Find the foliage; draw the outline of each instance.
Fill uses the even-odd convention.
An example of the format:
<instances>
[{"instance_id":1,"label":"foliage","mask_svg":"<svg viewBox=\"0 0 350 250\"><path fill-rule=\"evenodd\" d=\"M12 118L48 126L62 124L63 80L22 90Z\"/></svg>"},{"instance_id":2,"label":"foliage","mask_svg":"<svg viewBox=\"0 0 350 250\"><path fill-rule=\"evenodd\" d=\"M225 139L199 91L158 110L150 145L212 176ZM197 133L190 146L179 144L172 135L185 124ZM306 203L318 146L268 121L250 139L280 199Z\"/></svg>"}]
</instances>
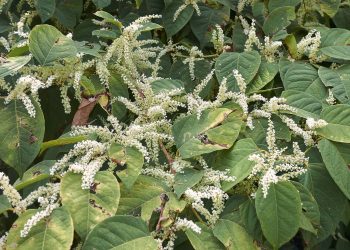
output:
<instances>
[{"instance_id":1,"label":"foliage","mask_svg":"<svg viewBox=\"0 0 350 250\"><path fill-rule=\"evenodd\" d=\"M349 0L132 0L5 0L0 2L0 216L0 249L9 249L223 249L350 249L350 218L349 209L350 187L350 28L349 24L350 4Z\"/></svg>"}]
</instances>

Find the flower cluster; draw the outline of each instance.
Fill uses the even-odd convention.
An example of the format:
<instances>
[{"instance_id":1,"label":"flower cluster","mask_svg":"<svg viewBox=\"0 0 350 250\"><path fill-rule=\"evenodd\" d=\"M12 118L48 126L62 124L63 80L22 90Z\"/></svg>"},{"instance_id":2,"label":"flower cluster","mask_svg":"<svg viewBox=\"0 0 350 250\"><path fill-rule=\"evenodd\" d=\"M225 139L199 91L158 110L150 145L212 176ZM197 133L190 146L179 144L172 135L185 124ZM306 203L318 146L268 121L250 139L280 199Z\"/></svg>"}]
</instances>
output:
<instances>
[{"instance_id":1,"label":"flower cluster","mask_svg":"<svg viewBox=\"0 0 350 250\"><path fill-rule=\"evenodd\" d=\"M311 30L306 36L301 39L297 45L297 56L299 60L304 54L307 54L311 62L321 62L323 59L323 57L318 55L320 44L321 46L321 37L320 33L316 30Z\"/></svg>"},{"instance_id":2,"label":"flower cluster","mask_svg":"<svg viewBox=\"0 0 350 250\"><path fill-rule=\"evenodd\" d=\"M2 172L0 172L0 189L3 190L3 193L7 198L13 207L19 206L18 205L22 198L21 196L15 188L10 184L8 176L7 176Z\"/></svg>"},{"instance_id":3,"label":"flower cluster","mask_svg":"<svg viewBox=\"0 0 350 250\"><path fill-rule=\"evenodd\" d=\"M268 151L261 151L257 153L254 153L249 156L249 160L254 162L255 164L248 178L251 178L256 176L260 178L260 183L264 197L266 197L268 193L269 188L272 183L276 183L281 180L288 180L296 177L306 172L306 167L308 163L308 158L306 157L304 152L300 150L298 143L294 142L293 145L293 154L283 154L288 148L278 148L276 141L274 125L272 120L268 118L268 127L267 131L266 140L268 147Z\"/></svg>"},{"instance_id":4,"label":"flower cluster","mask_svg":"<svg viewBox=\"0 0 350 250\"><path fill-rule=\"evenodd\" d=\"M275 41L271 40L267 35L264 39L264 44L261 43L257 35L256 34L255 22L254 18L249 26L248 22L241 16L239 16L242 25L244 29L244 32L248 37L245 43L245 51L252 51L254 45L260 50L262 54L268 62L274 62L281 54L278 49L282 46L282 42L280 41Z\"/></svg>"},{"instance_id":5,"label":"flower cluster","mask_svg":"<svg viewBox=\"0 0 350 250\"><path fill-rule=\"evenodd\" d=\"M201 14L201 12L197 3L200 0L185 0L185 2L178 8L174 14L173 18L173 22L175 22L177 18L178 18L182 11L183 12L189 5L193 5L192 6L196 12L196 13L199 17Z\"/></svg>"}]
</instances>

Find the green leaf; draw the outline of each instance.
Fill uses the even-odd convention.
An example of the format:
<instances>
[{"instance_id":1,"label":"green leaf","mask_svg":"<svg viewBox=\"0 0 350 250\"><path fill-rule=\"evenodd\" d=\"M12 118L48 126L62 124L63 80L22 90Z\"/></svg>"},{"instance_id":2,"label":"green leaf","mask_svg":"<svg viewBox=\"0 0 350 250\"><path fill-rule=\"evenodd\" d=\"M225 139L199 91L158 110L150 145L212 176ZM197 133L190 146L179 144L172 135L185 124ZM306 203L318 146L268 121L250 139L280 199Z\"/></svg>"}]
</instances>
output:
<instances>
[{"instance_id":1,"label":"green leaf","mask_svg":"<svg viewBox=\"0 0 350 250\"><path fill-rule=\"evenodd\" d=\"M149 234L147 225L139 218L131 216L115 216L107 219L96 225L93 229L89 234L83 246L82 250L95 250L112 249L116 250L131 249L135 249L154 250L158 248L158 244L153 237Z\"/></svg>"},{"instance_id":2,"label":"green leaf","mask_svg":"<svg viewBox=\"0 0 350 250\"><path fill-rule=\"evenodd\" d=\"M120 204L118 209L117 214L133 214L138 212L143 207L147 207L148 203L152 203L154 199L159 199L160 194L170 191L168 188L157 179L151 177L140 175L132 188L133 189L128 189L121 185L121 193ZM147 190L147 192L144 191Z\"/></svg>"},{"instance_id":3,"label":"green leaf","mask_svg":"<svg viewBox=\"0 0 350 250\"><path fill-rule=\"evenodd\" d=\"M241 226L234 222L228 220L220 219L216 224L213 230L214 235L225 245L226 249L230 250L237 249L248 250L257 249L253 242L252 238L251 238L245 230Z\"/></svg>"},{"instance_id":4,"label":"green leaf","mask_svg":"<svg viewBox=\"0 0 350 250\"><path fill-rule=\"evenodd\" d=\"M110 5L111 4L111 0L92 0L92 1L96 6L97 8L101 9Z\"/></svg>"},{"instance_id":5,"label":"green leaf","mask_svg":"<svg viewBox=\"0 0 350 250\"><path fill-rule=\"evenodd\" d=\"M297 189L299 193L301 200L302 204L303 214L308 218L306 219L310 220L313 225L319 225L320 223L320 214L319 207L316 200L315 199L312 194L305 186L298 182L292 182L292 183Z\"/></svg>"},{"instance_id":6,"label":"green leaf","mask_svg":"<svg viewBox=\"0 0 350 250\"><path fill-rule=\"evenodd\" d=\"M181 12L175 21L173 21L174 15L175 13L184 2L182 1L172 1L171 4L166 7L162 16L163 18L163 25L165 29L168 38L170 38L174 35L179 31L188 23L192 16L194 11L192 5L187 5L185 9Z\"/></svg>"},{"instance_id":7,"label":"green leaf","mask_svg":"<svg viewBox=\"0 0 350 250\"><path fill-rule=\"evenodd\" d=\"M112 98L122 97L129 98L128 88L119 74L112 74L109 80L109 90ZM127 113L127 109L126 109L125 105L118 101L116 101L112 103L112 114L119 119L122 119Z\"/></svg>"},{"instance_id":8,"label":"green leaf","mask_svg":"<svg viewBox=\"0 0 350 250\"><path fill-rule=\"evenodd\" d=\"M189 168L185 168L182 172L176 173L174 181L174 191L178 198L182 197L181 196L187 189L192 187L198 183L202 178L205 172Z\"/></svg>"},{"instance_id":9,"label":"green leaf","mask_svg":"<svg viewBox=\"0 0 350 250\"><path fill-rule=\"evenodd\" d=\"M295 236L299 228L301 213L302 210L300 197L297 189L290 182L282 181L275 184L271 184L265 199L261 188L260 186L256 194L256 210L262 229L263 233L266 238L273 246L276 250L278 248Z\"/></svg>"},{"instance_id":10,"label":"green leaf","mask_svg":"<svg viewBox=\"0 0 350 250\"><path fill-rule=\"evenodd\" d=\"M238 136L242 123L238 113L229 109L223 108L218 108L213 110L207 110L202 113L200 119L197 119L197 114L190 115L176 121L173 126L173 133L176 145L180 153L183 158L188 158L215 151L230 148Z\"/></svg>"},{"instance_id":11,"label":"green leaf","mask_svg":"<svg viewBox=\"0 0 350 250\"><path fill-rule=\"evenodd\" d=\"M329 173L335 182L342 191L347 198L350 199L350 176L349 163L350 165L349 145L345 144L338 143L332 142L324 139L319 142L318 146L324 162Z\"/></svg>"},{"instance_id":12,"label":"green leaf","mask_svg":"<svg viewBox=\"0 0 350 250\"><path fill-rule=\"evenodd\" d=\"M317 71L311 64L307 63L295 63L297 64L292 64L288 66L287 67L285 71L285 69L281 70L280 68L281 77L283 82L283 84L286 90L292 90L305 91L318 77L318 73Z\"/></svg>"},{"instance_id":13,"label":"green leaf","mask_svg":"<svg viewBox=\"0 0 350 250\"><path fill-rule=\"evenodd\" d=\"M192 245L195 250L222 250L226 249L224 245L214 236L212 230L208 227L205 225L201 223L197 223L197 224L201 229L201 233L199 234L190 230L186 230L186 235L190 241Z\"/></svg>"},{"instance_id":14,"label":"green leaf","mask_svg":"<svg viewBox=\"0 0 350 250\"><path fill-rule=\"evenodd\" d=\"M248 160L249 155L257 151L258 149L253 140L249 138L245 138L240 140L235 143L233 147L227 150L223 150L218 152L213 159L212 166L215 170L216 169L223 171L229 169L230 176L235 176L236 180L233 182L225 182L222 189L227 190L239 183L248 176L251 172L252 168L254 164L253 162Z\"/></svg>"},{"instance_id":15,"label":"green leaf","mask_svg":"<svg viewBox=\"0 0 350 250\"><path fill-rule=\"evenodd\" d=\"M18 191L28 186L41 181L46 180L50 178L50 168L54 165L55 161L53 160L45 160L36 164L30 168L25 172L24 172L23 176L20 180L15 182L15 187Z\"/></svg>"},{"instance_id":16,"label":"green leaf","mask_svg":"<svg viewBox=\"0 0 350 250\"><path fill-rule=\"evenodd\" d=\"M295 114L301 117L307 118L311 117L316 119L317 117L318 119L322 109L322 102L318 99L310 94L306 92L294 90L287 90L282 93L282 97L287 99L287 104L288 104L296 109Z\"/></svg>"},{"instance_id":17,"label":"green leaf","mask_svg":"<svg viewBox=\"0 0 350 250\"><path fill-rule=\"evenodd\" d=\"M168 92L173 90L178 89L184 88L184 84L182 81L178 80L174 80L169 78L164 78L166 79L163 79L152 81L151 86L154 93L154 94L158 94L164 92ZM183 91L182 91L183 93L185 92Z\"/></svg>"},{"instance_id":18,"label":"green leaf","mask_svg":"<svg viewBox=\"0 0 350 250\"><path fill-rule=\"evenodd\" d=\"M328 15L328 16L333 17L337 12L339 8L341 0L321 0L319 4L320 4L321 11L322 11Z\"/></svg>"},{"instance_id":19,"label":"green leaf","mask_svg":"<svg viewBox=\"0 0 350 250\"><path fill-rule=\"evenodd\" d=\"M297 5L302 1L300 0L286 0L282 1L278 0L269 0L268 4L268 8L270 12L271 11L277 8L287 6L293 6L293 7Z\"/></svg>"},{"instance_id":20,"label":"green leaf","mask_svg":"<svg viewBox=\"0 0 350 250\"><path fill-rule=\"evenodd\" d=\"M291 20L294 20L296 17L295 13L294 6L283 6L285 7L280 7L275 9L271 12L269 14L264 23L263 28L264 32L267 34L272 35L283 29L289 25Z\"/></svg>"},{"instance_id":21,"label":"green leaf","mask_svg":"<svg viewBox=\"0 0 350 250\"><path fill-rule=\"evenodd\" d=\"M316 129L317 133L318 134L330 140L339 142L350 143L350 105L342 104L335 105L329 106L323 109L321 113L320 118L328 122L328 124L324 127Z\"/></svg>"},{"instance_id":22,"label":"green leaf","mask_svg":"<svg viewBox=\"0 0 350 250\"><path fill-rule=\"evenodd\" d=\"M162 194L164 194L168 197L168 201L165 206L163 212L163 217L166 218L168 217L175 212L178 213L182 212L185 208L187 204L188 203L184 200L179 200L173 192L169 192L165 193ZM160 197L161 196L157 196L143 204L141 208L141 217L144 221L148 221L151 219L152 213L158 209L161 205L162 201Z\"/></svg>"},{"instance_id":23,"label":"green leaf","mask_svg":"<svg viewBox=\"0 0 350 250\"><path fill-rule=\"evenodd\" d=\"M74 28L76 24L80 22L80 17L82 13L83 9L83 0L70 0L68 1L58 1L56 8L56 10L54 16L63 26L69 29L73 29Z\"/></svg>"},{"instance_id":24,"label":"green leaf","mask_svg":"<svg viewBox=\"0 0 350 250\"><path fill-rule=\"evenodd\" d=\"M278 64L276 63L270 63L266 61L262 61L260 65L259 69L256 75L252 81L247 87L247 93L253 93L261 89L271 81L272 81L278 72Z\"/></svg>"},{"instance_id":25,"label":"green leaf","mask_svg":"<svg viewBox=\"0 0 350 250\"><path fill-rule=\"evenodd\" d=\"M0 64L0 78L4 78L6 76L14 74L16 72L25 65L31 60L31 56L19 56L17 57L10 57L6 59L6 61Z\"/></svg>"},{"instance_id":26,"label":"green leaf","mask_svg":"<svg viewBox=\"0 0 350 250\"><path fill-rule=\"evenodd\" d=\"M112 161L117 163L125 168L124 170L117 170L117 174L119 178L120 178L127 188L131 188L140 174L144 163L144 158L141 152L139 152L136 148L130 147L124 147L121 145L114 143L110 146L108 153L109 156Z\"/></svg>"},{"instance_id":27,"label":"green leaf","mask_svg":"<svg viewBox=\"0 0 350 250\"><path fill-rule=\"evenodd\" d=\"M0 195L0 215L8 210L12 209L12 207L9 201L8 202L8 198L4 195Z\"/></svg>"},{"instance_id":28,"label":"green leaf","mask_svg":"<svg viewBox=\"0 0 350 250\"><path fill-rule=\"evenodd\" d=\"M50 19L54 13L55 12L56 2L55 0L36 0L35 3L35 7L43 23Z\"/></svg>"},{"instance_id":29,"label":"green leaf","mask_svg":"<svg viewBox=\"0 0 350 250\"><path fill-rule=\"evenodd\" d=\"M261 226L256 213L255 201L252 199L247 199L246 201L239 206L239 209L241 221L248 233L256 239L262 239L262 233Z\"/></svg>"},{"instance_id":30,"label":"green leaf","mask_svg":"<svg viewBox=\"0 0 350 250\"><path fill-rule=\"evenodd\" d=\"M210 31L214 29L216 25L221 25L225 23L225 21L229 21L230 9L224 6L217 9L200 3L198 4L201 14L200 16L196 15L192 17L190 22L191 28L194 34L200 43L202 48L210 42L211 38Z\"/></svg>"},{"instance_id":31,"label":"green leaf","mask_svg":"<svg viewBox=\"0 0 350 250\"><path fill-rule=\"evenodd\" d=\"M332 29L317 29L320 31L321 35L321 47L336 46L340 46L349 44L350 40L350 31L346 29L334 28L330 28Z\"/></svg>"},{"instance_id":32,"label":"green leaf","mask_svg":"<svg viewBox=\"0 0 350 250\"><path fill-rule=\"evenodd\" d=\"M71 173L67 173L63 178L61 182L61 193L62 203L69 211L73 219L75 231L77 232L82 239L84 239L91 229L97 224L103 220L115 214L118 207L120 195L119 185L117 180L111 172L101 171L96 174L93 186L88 190L81 188L82 181L81 179L83 175Z\"/></svg>"},{"instance_id":33,"label":"green leaf","mask_svg":"<svg viewBox=\"0 0 350 250\"><path fill-rule=\"evenodd\" d=\"M348 61L350 60L350 50L349 46L330 46L322 48L319 50L324 54L334 59L336 59Z\"/></svg>"},{"instance_id":34,"label":"green leaf","mask_svg":"<svg viewBox=\"0 0 350 250\"><path fill-rule=\"evenodd\" d=\"M65 36L58 30L54 26L44 24L35 26L30 33L29 38L29 50L38 61L40 64L45 65L49 64L56 60L65 58L70 56L74 56L77 52L73 41L69 38Z\"/></svg>"},{"instance_id":35,"label":"green leaf","mask_svg":"<svg viewBox=\"0 0 350 250\"><path fill-rule=\"evenodd\" d=\"M7 164L15 169L17 173L21 176L36 157L39 152L41 144L43 140L45 127L45 123L43 114L39 106L36 101L32 100L31 101L34 106L36 111L36 115L34 118L29 116L28 111L20 100L13 100L8 104L4 104L4 101L0 99L0 116L2 120L0 124L0 158Z\"/></svg>"},{"instance_id":36,"label":"green leaf","mask_svg":"<svg viewBox=\"0 0 350 250\"><path fill-rule=\"evenodd\" d=\"M257 72L258 72L261 61L261 57L257 51L251 51L249 52L244 52L240 53L234 52L229 52L221 54L218 58L215 64L215 72L219 82L221 82L225 76L227 79L227 85L230 90L239 90L232 72L234 69L239 71L242 76L247 84L252 81Z\"/></svg>"},{"instance_id":37,"label":"green leaf","mask_svg":"<svg viewBox=\"0 0 350 250\"><path fill-rule=\"evenodd\" d=\"M319 164L311 163L308 168L307 172L304 179L304 184L310 191L316 200L319 206L320 214L320 226L317 237L314 237L310 243L311 246L323 240L333 233L342 217L342 214L348 201L341 191L334 182L327 170L323 164Z\"/></svg>"},{"instance_id":38,"label":"green leaf","mask_svg":"<svg viewBox=\"0 0 350 250\"><path fill-rule=\"evenodd\" d=\"M6 249L13 249L20 250L35 249L50 250L54 249L61 250L69 250L73 242L73 237L74 231L72 219L68 211L63 207L60 208L54 209L50 216L39 221L36 225L31 228L28 235L24 238L20 237L20 232L31 217L40 210L30 209L21 214L9 231L6 245Z\"/></svg>"}]
</instances>

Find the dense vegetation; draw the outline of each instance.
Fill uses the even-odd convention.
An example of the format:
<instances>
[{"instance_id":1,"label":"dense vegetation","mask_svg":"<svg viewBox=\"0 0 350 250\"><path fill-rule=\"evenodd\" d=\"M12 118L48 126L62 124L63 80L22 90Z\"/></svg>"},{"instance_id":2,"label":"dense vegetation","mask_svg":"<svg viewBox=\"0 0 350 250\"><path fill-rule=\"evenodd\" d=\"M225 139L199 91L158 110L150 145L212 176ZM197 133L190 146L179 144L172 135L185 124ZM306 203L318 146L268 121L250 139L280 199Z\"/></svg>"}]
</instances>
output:
<instances>
[{"instance_id":1,"label":"dense vegetation","mask_svg":"<svg viewBox=\"0 0 350 250\"><path fill-rule=\"evenodd\" d=\"M350 0L54 0L0 0L0 7L0 245L0 249L87 249L141 249L145 250L196 249L350 249L350 170Z\"/></svg>"}]
</instances>

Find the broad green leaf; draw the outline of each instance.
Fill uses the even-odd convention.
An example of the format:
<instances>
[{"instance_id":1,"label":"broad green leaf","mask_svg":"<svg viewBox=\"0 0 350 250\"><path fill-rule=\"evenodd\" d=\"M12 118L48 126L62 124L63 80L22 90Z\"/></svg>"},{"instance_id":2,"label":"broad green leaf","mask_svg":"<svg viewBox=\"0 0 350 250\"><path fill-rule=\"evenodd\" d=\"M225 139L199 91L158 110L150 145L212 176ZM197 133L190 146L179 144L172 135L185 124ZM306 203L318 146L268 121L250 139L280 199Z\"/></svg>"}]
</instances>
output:
<instances>
[{"instance_id":1,"label":"broad green leaf","mask_svg":"<svg viewBox=\"0 0 350 250\"><path fill-rule=\"evenodd\" d=\"M236 111L224 108L218 108L211 110L207 110L202 113L200 119L197 119L197 114L190 115L176 121L173 126L173 134L177 148L183 158L188 158L215 151L230 148L236 139L240 131L242 123L241 119Z\"/></svg>"},{"instance_id":2,"label":"broad green leaf","mask_svg":"<svg viewBox=\"0 0 350 250\"><path fill-rule=\"evenodd\" d=\"M289 182L285 181L281 181L276 184L271 184L265 199L261 188L259 188L256 194L256 210L262 229L264 235L276 250L285 243L295 236L299 228L302 209L301 202L298 190Z\"/></svg>"},{"instance_id":3,"label":"broad green leaf","mask_svg":"<svg viewBox=\"0 0 350 250\"><path fill-rule=\"evenodd\" d=\"M307 63L295 63L297 64L292 64L287 66L286 71L280 71L283 84L286 90L292 90L305 91L318 77L318 73L317 71L311 64Z\"/></svg>"},{"instance_id":4,"label":"broad green leaf","mask_svg":"<svg viewBox=\"0 0 350 250\"><path fill-rule=\"evenodd\" d=\"M6 61L0 64L0 78L4 78L4 77L12 74L16 72L25 65L31 60L31 56L19 56L17 57L10 57L6 59Z\"/></svg>"},{"instance_id":5,"label":"broad green leaf","mask_svg":"<svg viewBox=\"0 0 350 250\"><path fill-rule=\"evenodd\" d=\"M92 0L92 1L96 6L97 8L101 9L110 5L111 4L111 0Z\"/></svg>"},{"instance_id":6,"label":"broad green leaf","mask_svg":"<svg viewBox=\"0 0 350 250\"><path fill-rule=\"evenodd\" d=\"M256 75L252 81L247 87L247 93L253 93L261 89L271 81L272 81L278 72L278 64L276 63L271 63L266 61L262 61L260 65L259 69Z\"/></svg>"},{"instance_id":7,"label":"broad green leaf","mask_svg":"<svg viewBox=\"0 0 350 250\"><path fill-rule=\"evenodd\" d=\"M50 216L39 221L36 225L31 228L28 235L24 238L20 237L20 233L24 226L31 217L40 210L30 209L21 214L9 231L6 245L6 249L26 250L30 249L53 250L51 249L64 250L70 249L73 242L74 231L72 218L69 213L63 206L54 210L53 211Z\"/></svg>"},{"instance_id":8,"label":"broad green leaf","mask_svg":"<svg viewBox=\"0 0 350 250\"><path fill-rule=\"evenodd\" d=\"M327 56L333 59L336 59L348 61L350 60L350 50L349 46L327 46L329 47L324 47L320 49L321 52Z\"/></svg>"},{"instance_id":9,"label":"broad green leaf","mask_svg":"<svg viewBox=\"0 0 350 250\"><path fill-rule=\"evenodd\" d=\"M271 35L276 33L286 27L290 24L290 21L294 20L296 17L295 13L294 6L283 6L285 7L280 7L275 9L271 12L269 14L264 23L263 28L264 32L267 34Z\"/></svg>"},{"instance_id":10,"label":"broad green leaf","mask_svg":"<svg viewBox=\"0 0 350 250\"><path fill-rule=\"evenodd\" d=\"M336 46L340 46L349 44L350 40L350 31L346 29L334 28L330 28L332 29L318 29L321 34L321 47Z\"/></svg>"},{"instance_id":11,"label":"broad green leaf","mask_svg":"<svg viewBox=\"0 0 350 250\"><path fill-rule=\"evenodd\" d=\"M122 79L120 75L116 74L112 74L112 75L109 80L109 90L112 98L122 97L129 98L129 95L127 86ZM127 110L125 106L125 105L118 101L114 101L111 106L112 106L112 114L119 119L121 119L127 114Z\"/></svg>"},{"instance_id":12,"label":"broad green leaf","mask_svg":"<svg viewBox=\"0 0 350 250\"><path fill-rule=\"evenodd\" d=\"M168 38L170 38L176 34L179 31L188 23L191 18L193 14L194 10L192 5L187 5L185 9L181 12L175 21L173 20L175 12L177 11L182 4L184 4L184 1L180 0L181 1L172 1L169 6L166 7L162 16L163 18L163 25L167 34Z\"/></svg>"},{"instance_id":13,"label":"broad green leaf","mask_svg":"<svg viewBox=\"0 0 350 250\"><path fill-rule=\"evenodd\" d=\"M168 217L175 212L178 213L182 212L185 208L187 204L188 203L184 200L179 200L173 192L162 193L167 196L168 200L168 201L165 205L162 216L166 218ZM152 199L143 204L141 208L141 217L144 221L148 221L151 219L152 213L158 209L161 205L162 201L161 200L160 195ZM166 220L165 223L167 223Z\"/></svg>"},{"instance_id":14,"label":"broad green leaf","mask_svg":"<svg viewBox=\"0 0 350 250\"><path fill-rule=\"evenodd\" d=\"M317 133L322 136L330 140L339 142L350 143L350 106L345 104L337 104L339 105L334 105L324 108L321 113L320 118L328 122L328 124L324 127L316 129Z\"/></svg>"},{"instance_id":15,"label":"broad green leaf","mask_svg":"<svg viewBox=\"0 0 350 250\"><path fill-rule=\"evenodd\" d=\"M329 68L321 66L318 71L318 74L323 83L328 87L333 87L337 86L341 82L341 78L338 72Z\"/></svg>"},{"instance_id":16,"label":"broad green leaf","mask_svg":"<svg viewBox=\"0 0 350 250\"><path fill-rule=\"evenodd\" d=\"M63 26L69 29L73 29L76 25L76 24L80 22L80 17L82 13L83 9L83 0L70 0L68 1L58 1L56 6L56 10L54 16Z\"/></svg>"},{"instance_id":17,"label":"broad green leaf","mask_svg":"<svg viewBox=\"0 0 350 250\"><path fill-rule=\"evenodd\" d=\"M257 72L258 72L261 61L261 57L257 51L252 51L250 52L244 52L240 53L234 52L229 52L221 54L218 58L215 64L215 73L220 83L225 76L227 79L227 85L230 90L239 90L232 72L234 69L239 71L239 72L245 80L248 85L253 79Z\"/></svg>"},{"instance_id":18,"label":"broad green leaf","mask_svg":"<svg viewBox=\"0 0 350 250\"><path fill-rule=\"evenodd\" d=\"M108 153L111 160L123 168L121 169L117 169L117 174L127 188L131 188L140 174L143 166L144 160L143 154L135 148L131 147L124 147L121 145L114 143L110 146Z\"/></svg>"},{"instance_id":19,"label":"broad green leaf","mask_svg":"<svg viewBox=\"0 0 350 250\"><path fill-rule=\"evenodd\" d=\"M220 219L216 224L213 230L213 232L216 238L217 238L225 245L226 249L230 250L237 249L248 250L257 249L255 245L254 244L252 239L244 229L238 224L234 222L228 220Z\"/></svg>"},{"instance_id":20,"label":"broad green leaf","mask_svg":"<svg viewBox=\"0 0 350 250\"><path fill-rule=\"evenodd\" d=\"M93 36L98 36L96 37L102 38L114 40L114 39L117 38L117 34L118 36L117 32L109 30L94 30L92 33Z\"/></svg>"},{"instance_id":21,"label":"broad green leaf","mask_svg":"<svg viewBox=\"0 0 350 250\"><path fill-rule=\"evenodd\" d=\"M33 3L35 3L35 7L43 23L50 19L54 13L55 12L56 2L55 0L37 0Z\"/></svg>"},{"instance_id":22,"label":"broad green leaf","mask_svg":"<svg viewBox=\"0 0 350 250\"><path fill-rule=\"evenodd\" d=\"M56 60L61 59L75 55L77 51L73 41L69 38L65 36L58 30L54 26L44 24L35 26L30 33L29 38L29 49L30 51L40 64L45 65L49 64Z\"/></svg>"},{"instance_id":23,"label":"broad green leaf","mask_svg":"<svg viewBox=\"0 0 350 250\"><path fill-rule=\"evenodd\" d=\"M239 210L241 221L248 233L255 239L262 239L262 233L261 226L256 213L255 200L251 199L247 199L246 201L239 206Z\"/></svg>"},{"instance_id":24,"label":"broad green leaf","mask_svg":"<svg viewBox=\"0 0 350 250\"><path fill-rule=\"evenodd\" d=\"M301 200L302 204L303 214L308 218L306 219L310 220L313 225L319 225L320 223L320 214L319 207L315 199L312 194L305 186L298 182L292 182L293 184L297 189L300 195Z\"/></svg>"},{"instance_id":25,"label":"broad green leaf","mask_svg":"<svg viewBox=\"0 0 350 250\"><path fill-rule=\"evenodd\" d=\"M0 195L0 215L8 210L12 209L12 207L9 201L8 202L8 198L4 195Z\"/></svg>"},{"instance_id":26,"label":"broad green leaf","mask_svg":"<svg viewBox=\"0 0 350 250\"><path fill-rule=\"evenodd\" d=\"M198 3L201 14L200 16L196 15L196 14L192 17L190 22L191 28L194 34L200 43L202 48L210 42L211 38L210 31L214 29L216 25L221 25L228 21L230 13L230 9L226 7L216 8L210 7L204 4Z\"/></svg>"},{"instance_id":27,"label":"broad green leaf","mask_svg":"<svg viewBox=\"0 0 350 250\"><path fill-rule=\"evenodd\" d=\"M340 7L338 11L332 19L337 28L349 29L350 27L350 16L348 15L350 7L345 5Z\"/></svg>"},{"instance_id":28,"label":"broad green leaf","mask_svg":"<svg viewBox=\"0 0 350 250\"><path fill-rule=\"evenodd\" d=\"M321 11L322 11L328 15L328 16L333 17L337 12L340 5L341 0L321 0L319 4L320 4Z\"/></svg>"},{"instance_id":29,"label":"broad green leaf","mask_svg":"<svg viewBox=\"0 0 350 250\"><path fill-rule=\"evenodd\" d=\"M15 169L21 177L26 169L36 157L39 152L44 136L45 124L44 117L40 107L35 100L31 100L36 110L36 115L34 118L29 116L28 112L23 103L19 100L13 100L8 104L4 104L3 99L0 99L0 116L2 120L0 124L0 158L7 164Z\"/></svg>"},{"instance_id":30,"label":"broad green leaf","mask_svg":"<svg viewBox=\"0 0 350 250\"><path fill-rule=\"evenodd\" d=\"M313 237L312 242L309 242L311 246L323 240L333 233L342 217L343 212L347 203L347 199L336 185L323 164L317 164L313 163L309 165L307 173L305 175L304 181L304 185L308 188L316 200L319 206L320 214L320 226L317 237Z\"/></svg>"},{"instance_id":31,"label":"broad green leaf","mask_svg":"<svg viewBox=\"0 0 350 250\"><path fill-rule=\"evenodd\" d=\"M151 22L147 22L147 23L142 24L140 28L140 31L144 32L151 31L156 29L160 29L164 28L160 25L156 23Z\"/></svg>"},{"instance_id":32,"label":"broad green leaf","mask_svg":"<svg viewBox=\"0 0 350 250\"><path fill-rule=\"evenodd\" d=\"M131 190L126 188L121 184L121 193L120 204L118 208L117 214L123 215L130 214L138 213L142 207L147 207L148 203L152 203L154 199L159 199L161 194L170 191L160 180L151 177L140 175L139 177L133 186ZM147 192L144 191L147 190Z\"/></svg>"},{"instance_id":33,"label":"broad green leaf","mask_svg":"<svg viewBox=\"0 0 350 250\"><path fill-rule=\"evenodd\" d=\"M93 229L89 234L83 246L82 250L103 250L107 249L120 250L135 250L139 249L148 250L154 250L158 248L158 244L156 240L149 234L148 228L145 222L138 218L131 216L115 216L108 218L97 225Z\"/></svg>"},{"instance_id":34,"label":"broad green leaf","mask_svg":"<svg viewBox=\"0 0 350 250\"><path fill-rule=\"evenodd\" d=\"M349 167L350 161L350 148L348 144L344 144L332 142L324 139L319 142L318 146L322 157L322 158L327 169L334 181L342 191L347 198L350 199L350 171Z\"/></svg>"},{"instance_id":35,"label":"broad green leaf","mask_svg":"<svg viewBox=\"0 0 350 250\"><path fill-rule=\"evenodd\" d=\"M45 160L36 164L30 168L25 172L24 173L22 178L15 182L15 187L18 191L28 186L41 181L46 180L50 178L50 168L54 165L55 161L51 160Z\"/></svg>"},{"instance_id":36,"label":"broad green leaf","mask_svg":"<svg viewBox=\"0 0 350 250\"><path fill-rule=\"evenodd\" d=\"M270 12L271 11L277 8L287 6L293 6L293 7L297 5L302 1L300 0L286 0L282 1L278 0L269 0L268 4L268 8Z\"/></svg>"},{"instance_id":37,"label":"broad green leaf","mask_svg":"<svg viewBox=\"0 0 350 250\"><path fill-rule=\"evenodd\" d=\"M287 90L282 93L282 97L287 99L287 104L288 104L296 109L295 114L301 117L308 118L310 117L315 118L319 118L322 108L322 103L320 99L318 99L307 92L294 90Z\"/></svg>"},{"instance_id":38,"label":"broad green leaf","mask_svg":"<svg viewBox=\"0 0 350 250\"><path fill-rule=\"evenodd\" d=\"M254 128L252 130L247 128L244 132L245 137L250 138L251 138L258 147L261 148L267 149L266 137L268 125L268 120L265 118L258 118L253 120L253 124ZM272 115L272 120L274 124L275 130L275 137L282 140L289 141L291 140L291 133L289 129L286 125L281 119L281 118L276 115Z\"/></svg>"},{"instance_id":39,"label":"broad green leaf","mask_svg":"<svg viewBox=\"0 0 350 250\"><path fill-rule=\"evenodd\" d=\"M308 217L303 213L301 215L300 224L300 228L312 233L315 235L317 235L317 231L312 224Z\"/></svg>"},{"instance_id":40,"label":"broad green leaf","mask_svg":"<svg viewBox=\"0 0 350 250\"><path fill-rule=\"evenodd\" d=\"M159 94L159 93L172 91L178 89L184 89L184 84L182 81L174 79L166 78L164 79L156 80L151 83L152 91L153 89L154 94ZM184 92L183 90L182 92Z\"/></svg>"},{"instance_id":41,"label":"broad green leaf","mask_svg":"<svg viewBox=\"0 0 350 250\"><path fill-rule=\"evenodd\" d=\"M222 250L226 249L224 245L214 236L212 231L210 228L203 224L199 223L196 224L201 228L201 233L199 234L190 230L186 230L186 235L191 243L193 248L196 250Z\"/></svg>"},{"instance_id":42,"label":"broad green leaf","mask_svg":"<svg viewBox=\"0 0 350 250\"><path fill-rule=\"evenodd\" d=\"M186 168L181 172L176 173L174 180L174 191L178 198L182 197L181 196L187 189L192 187L198 183L202 178L205 172L189 168Z\"/></svg>"},{"instance_id":43,"label":"broad green leaf","mask_svg":"<svg viewBox=\"0 0 350 250\"><path fill-rule=\"evenodd\" d=\"M81 188L82 180L81 181L82 175L73 173L67 173L63 178L61 182L61 194L62 204L68 209L73 219L74 229L83 240L94 226L103 220L115 214L118 207L120 195L119 185L117 180L111 172L101 171L96 174L92 187L88 190L84 190Z\"/></svg>"},{"instance_id":44,"label":"broad green leaf","mask_svg":"<svg viewBox=\"0 0 350 250\"><path fill-rule=\"evenodd\" d=\"M230 149L226 150L219 151L215 156L215 158L213 158L212 167L219 170L224 171L228 169L230 174L228 175L236 177L236 180L233 182L225 182L222 189L227 190L239 183L249 175L252 169L254 162L248 160L249 156L250 155L258 150L258 149L253 140L249 138L245 138L247 139L242 139L236 142Z\"/></svg>"}]
</instances>

